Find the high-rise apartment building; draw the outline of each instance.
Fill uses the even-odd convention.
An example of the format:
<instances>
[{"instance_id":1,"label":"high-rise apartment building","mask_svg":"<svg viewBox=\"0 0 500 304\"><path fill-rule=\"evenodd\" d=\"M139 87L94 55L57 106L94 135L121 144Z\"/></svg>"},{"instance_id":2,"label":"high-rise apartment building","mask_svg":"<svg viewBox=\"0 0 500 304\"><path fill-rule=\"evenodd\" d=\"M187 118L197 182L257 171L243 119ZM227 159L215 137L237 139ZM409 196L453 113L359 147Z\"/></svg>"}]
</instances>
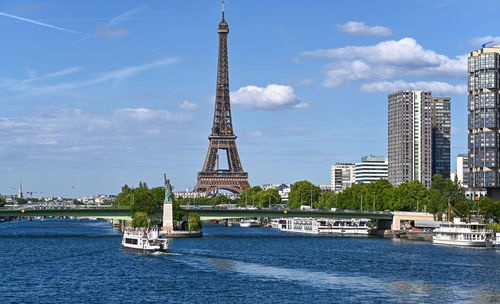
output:
<instances>
[{"instance_id":1,"label":"high-rise apartment building","mask_svg":"<svg viewBox=\"0 0 500 304\"><path fill-rule=\"evenodd\" d=\"M417 180L421 182L429 189L432 177L432 161L431 120L431 92L417 91L400 91L388 95L388 173L389 181L395 186L413 180Z\"/></svg>"},{"instance_id":2,"label":"high-rise apartment building","mask_svg":"<svg viewBox=\"0 0 500 304\"><path fill-rule=\"evenodd\" d=\"M451 131L451 105L449 97L433 97L431 104L431 119L432 141L432 175L436 174L440 174L446 179L450 178L450 160L451 156L450 153Z\"/></svg>"},{"instance_id":3,"label":"high-rise apartment building","mask_svg":"<svg viewBox=\"0 0 500 304\"><path fill-rule=\"evenodd\" d=\"M361 162L355 164L354 172L355 178L355 183L369 183L375 181L379 179L388 179L388 161L386 157L382 156L365 156L361 158Z\"/></svg>"},{"instance_id":4,"label":"high-rise apartment building","mask_svg":"<svg viewBox=\"0 0 500 304\"><path fill-rule=\"evenodd\" d=\"M341 191L355 183L354 170L355 165L351 163L337 163L331 166L331 187L333 191L337 193Z\"/></svg>"},{"instance_id":5,"label":"high-rise apartment building","mask_svg":"<svg viewBox=\"0 0 500 304\"><path fill-rule=\"evenodd\" d=\"M468 155L466 154L459 154L456 159L456 166L457 164L456 174L457 180L461 183L464 188L468 188Z\"/></svg>"},{"instance_id":6,"label":"high-rise apartment building","mask_svg":"<svg viewBox=\"0 0 500 304\"><path fill-rule=\"evenodd\" d=\"M500 98L499 94L500 86L500 46L494 47L483 47L484 48L468 53L468 149L469 165L468 184L469 188L486 188L488 196L496 200L500 199L499 161L500 155Z\"/></svg>"}]
</instances>

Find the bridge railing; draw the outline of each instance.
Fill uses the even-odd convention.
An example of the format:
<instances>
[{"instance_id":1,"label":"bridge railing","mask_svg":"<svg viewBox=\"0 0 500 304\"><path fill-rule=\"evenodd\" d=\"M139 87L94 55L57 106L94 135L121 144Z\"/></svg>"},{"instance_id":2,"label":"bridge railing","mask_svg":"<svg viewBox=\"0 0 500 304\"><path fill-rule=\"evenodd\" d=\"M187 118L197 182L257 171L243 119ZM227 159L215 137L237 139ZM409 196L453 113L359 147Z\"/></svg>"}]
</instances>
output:
<instances>
[{"instance_id":1,"label":"bridge railing","mask_svg":"<svg viewBox=\"0 0 500 304\"><path fill-rule=\"evenodd\" d=\"M187 210L229 210L256 211L260 210L265 211L298 211L306 213L309 212L313 213L322 212L329 213L333 212L338 213L356 213L379 214L393 214L393 212L388 210L383 211L375 210L358 210L342 209L334 208L329 210L329 209L320 208L303 210L299 208L281 207L255 207L251 206L245 207L237 206L239 207L220 205L215 206L211 205L181 205L181 208Z\"/></svg>"}]
</instances>

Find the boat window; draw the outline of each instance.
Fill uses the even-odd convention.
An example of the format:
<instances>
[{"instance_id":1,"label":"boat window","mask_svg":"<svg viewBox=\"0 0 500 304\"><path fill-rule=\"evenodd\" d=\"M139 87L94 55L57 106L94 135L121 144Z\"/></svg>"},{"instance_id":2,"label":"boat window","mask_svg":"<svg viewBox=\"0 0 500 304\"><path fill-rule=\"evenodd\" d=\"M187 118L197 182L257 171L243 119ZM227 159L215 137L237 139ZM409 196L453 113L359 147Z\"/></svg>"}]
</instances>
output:
<instances>
[{"instance_id":1,"label":"boat window","mask_svg":"<svg viewBox=\"0 0 500 304\"><path fill-rule=\"evenodd\" d=\"M127 244L131 244L136 245L138 244L138 240L136 239L134 239L126 238L125 241Z\"/></svg>"}]
</instances>

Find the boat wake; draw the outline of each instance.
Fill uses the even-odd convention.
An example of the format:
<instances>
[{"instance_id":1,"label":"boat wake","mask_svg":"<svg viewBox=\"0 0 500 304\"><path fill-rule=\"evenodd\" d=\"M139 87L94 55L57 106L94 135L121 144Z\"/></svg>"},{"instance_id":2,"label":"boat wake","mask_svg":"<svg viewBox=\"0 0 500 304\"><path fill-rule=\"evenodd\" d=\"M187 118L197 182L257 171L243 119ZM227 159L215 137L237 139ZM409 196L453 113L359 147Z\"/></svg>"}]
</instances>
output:
<instances>
[{"instance_id":1,"label":"boat wake","mask_svg":"<svg viewBox=\"0 0 500 304\"><path fill-rule=\"evenodd\" d=\"M337 290L362 290L369 294L375 293L384 296L395 299L405 298L407 303L418 303L437 300L441 297L447 297L460 302L474 302L480 298L489 298L491 292L484 290L478 291L475 295L458 288L429 283L418 280L410 281L388 281L378 278L356 275L352 273L348 275L340 273L335 274L326 272L297 268L297 269L278 266L272 266L245 262L237 260L196 254L174 254L183 258L174 260L196 269L208 272L219 272L223 271L266 281L285 281L320 289Z\"/></svg>"}]
</instances>

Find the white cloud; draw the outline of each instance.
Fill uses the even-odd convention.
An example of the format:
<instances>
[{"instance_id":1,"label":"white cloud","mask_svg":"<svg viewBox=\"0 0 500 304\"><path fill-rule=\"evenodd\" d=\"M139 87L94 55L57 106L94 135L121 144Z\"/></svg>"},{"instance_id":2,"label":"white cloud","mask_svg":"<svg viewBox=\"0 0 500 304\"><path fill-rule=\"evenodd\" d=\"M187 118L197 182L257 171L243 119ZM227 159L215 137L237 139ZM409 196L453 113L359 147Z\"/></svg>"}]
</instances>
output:
<instances>
[{"instance_id":1,"label":"white cloud","mask_svg":"<svg viewBox=\"0 0 500 304\"><path fill-rule=\"evenodd\" d=\"M453 60L444 55L439 54L431 50L426 50L412 38L403 38L397 41L393 40L385 41L379 43L375 45L367 46L349 46L333 49L327 49L303 52L301 55L311 57L320 57L348 59L360 58L369 63L417 68L424 67L436 67Z\"/></svg>"},{"instance_id":2,"label":"white cloud","mask_svg":"<svg viewBox=\"0 0 500 304\"><path fill-rule=\"evenodd\" d=\"M260 137L262 136L262 132L260 131L247 131L246 134L251 137Z\"/></svg>"},{"instance_id":3,"label":"white cloud","mask_svg":"<svg viewBox=\"0 0 500 304\"><path fill-rule=\"evenodd\" d=\"M493 42L487 45L490 46L500 45L500 36L485 36L483 37L476 37L472 39L468 42L473 45L476 46L477 49L481 48L482 44L492 41L490 42Z\"/></svg>"},{"instance_id":4,"label":"white cloud","mask_svg":"<svg viewBox=\"0 0 500 304\"><path fill-rule=\"evenodd\" d=\"M463 79L466 77L467 57L462 55L451 58L431 50L424 49L414 38L404 38L400 40L394 40L384 41L374 45L366 46L349 46L333 49L326 49L304 52L300 55L310 57L318 57L335 58L340 60L329 64L323 68L326 78L323 85L327 87L336 87L350 81L355 81L367 79L388 79L397 76L425 77L440 78L459 78Z\"/></svg>"},{"instance_id":5,"label":"white cloud","mask_svg":"<svg viewBox=\"0 0 500 304\"><path fill-rule=\"evenodd\" d=\"M83 87L106 82L121 81L134 76L139 73L158 67L172 64L178 62L178 59L174 58L165 58L151 63L135 66L127 67L104 73L94 78L76 82L69 82L56 84L42 85L38 85L30 84L29 82L36 79L28 79L31 81L22 81L11 79L0 79L0 89L21 94L21 97L44 95L65 95L70 91ZM68 69L69 70L58 72L61 73L66 73L74 72L76 68ZM12 93L7 96L12 97Z\"/></svg>"},{"instance_id":6,"label":"white cloud","mask_svg":"<svg viewBox=\"0 0 500 304\"><path fill-rule=\"evenodd\" d=\"M353 34L366 35L372 35L387 36L393 34L390 28L382 26L368 26L363 22L350 21L344 24L339 24L336 26L339 31Z\"/></svg>"},{"instance_id":7,"label":"white cloud","mask_svg":"<svg viewBox=\"0 0 500 304\"><path fill-rule=\"evenodd\" d=\"M142 65L136 66L127 67L117 70L102 74L101 76L83 83L90 84L103 82L108 81L116 81L125 79L131 77L140 72L152 69L158 67L172 64L178 62L178 59L174 58L166 58L150 63Z\"/></svg>"},{"instance_id":8,"label":"white cloud","mask_svg":"<svg viewBox=\"0 0 500 304\"><path fill-rule=\"evenodd\" d=\"M82 68L78 66L74 66L76 67L73 67L50 73L45 74L44 76L49 77L56 77L63 76L81 71Z\"/></svg>"},{"instance_id":9,"label":"white cloud","mask_svg":"<svg viewBox=\"0 0 500 304\"><path fill-rule=\"evenodd\" d=\"M171 143L176 142L181 136L185 136L186 123L192 120L192 116L163 110L155 110L143 108L126 108L103 111L92 111L76 109L71 109L51 111L35 111L19 117L7 118L0 118L0 133L4 135L1 142L10 149L0 150L0 159L10 159L9 162L21 161L28 158L39 157L56 160L63 159L73 159L79 161L88 157L92 158L94 153L101 153L108 158L114 159L116 150L132 150L141 147L157 146L158 142L151 142L150 136L165 136Z\"/></svg>"},{"instance_id":10,"label":"white cloud","mask_svg":"<svg viewBox=\"0 0 500 304\"><path fill-rule=\"evenodd\" d=\"M191 102L187 100L184 100L179 107L180 109L188 111L191 111L199 109L199 107L197 103Z\"/></svg>"},{"instance_id":11,"label":"white cloud","mask_svg":"<svg viewBox=\"0 0 500 304\"><path fill-rule=\"evenodd\" d=\"M148 121L156 119L163 119L168 120L172 119L172 115L169 111L163 110L154 110L143 108L125 108L121 109L115 110L115 112L122 116L128 117L143 121Z\"/></svg>"},{"instance_id":12,"label":"white cloud","mask_svg":"<svg viewBox=\"0 0 500 304\"><path fill-rule=\"evenodd\" d=\"M292 87L290 86L274 84L270 84L265 87L249 86L243 87L234 92L231 92L232 103L238 107L249 109L267 111L273 111L297 108L304 108L308 106L308 104L303 102L296 96Z\"/></svg>"},{"instance_id":13,"label":"white cloud","mask_svg":"<svg viewBox=\"0 0 500 304\"><path fill-rule=\"evenodd\" d=\"M323 72L326 74L327 78L323 83L323 86L330 88L338 87L343 84L347 81L352 81L371 78L373 73L373 72L370 66L364 62L359 60L356 60L351 62L347 61L342 61L333 63L328 65L324 67Z\"/></svg>"},{"instance_id":14,"label":"white cloud","mask_svg":"<svg viewBox=\"0 0 500 304\"><path fill-rule=\"evenodd\" d=\"M362 85L360 89L362 92L369 93L378 93L383 92L388 93L397 91L402 90L415 90L432 91L433 94L437 94L456 95L465 94L467 90L467 86L464 84L453 85L445 82L435 81L428 82L428 81L407 82L402 80L375 82Z\"/></svg>"}]
</instances>

